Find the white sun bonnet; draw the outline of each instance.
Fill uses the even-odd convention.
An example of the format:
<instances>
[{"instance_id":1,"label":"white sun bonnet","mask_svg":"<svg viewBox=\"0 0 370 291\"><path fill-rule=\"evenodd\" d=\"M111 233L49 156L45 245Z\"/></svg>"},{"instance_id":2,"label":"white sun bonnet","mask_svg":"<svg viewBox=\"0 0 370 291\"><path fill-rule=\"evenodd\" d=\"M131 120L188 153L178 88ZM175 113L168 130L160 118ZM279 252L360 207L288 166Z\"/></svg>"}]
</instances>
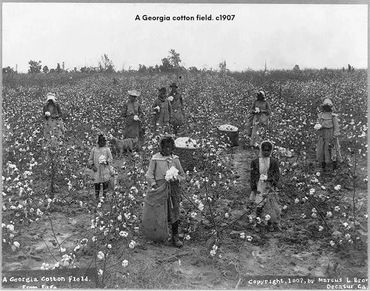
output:
<instances>
[{"instance_id":1,"label":"white sun bonnet","mask_svg":"<svg viewBox=\"0 0 370 291\"><path fill-rule=\"evenodd\" d=\"M49 92L49 94L48 92L46 96L47 102L49 100L53 100L55 103L56 99L56 95L53 93Z\"/></svg>"}]
</instances>

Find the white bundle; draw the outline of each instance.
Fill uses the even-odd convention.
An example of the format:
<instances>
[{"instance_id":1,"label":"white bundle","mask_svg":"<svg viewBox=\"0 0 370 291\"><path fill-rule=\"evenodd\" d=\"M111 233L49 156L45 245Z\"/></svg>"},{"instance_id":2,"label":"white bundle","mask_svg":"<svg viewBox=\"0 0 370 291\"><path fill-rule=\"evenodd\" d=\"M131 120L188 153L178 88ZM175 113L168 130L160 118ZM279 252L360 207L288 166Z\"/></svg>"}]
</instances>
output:
<instances>
[{"instance_id":1,"label":"white bundle","mask_svg":"<svg viewBox=\"0 0 370 291\"><path fill-rule=\"evenodd\" d=\"M260 108L258 107L256 107L255 110L256 113L259 113L260 112Z\"/></svg>"},{"instance_id":2,"label":"white bundle","mask_svg":"<svg viewBox=\"0 0 370 291\"><path fill-rule=\"evenodd\" d=\"M174 99L174 97L173 96L169 96L167 99L172 102Z\"/></svg>"},{"instance_id":3,"label":"white bundle","mask_svg":"<svg viewBox=\"0 0 370 291\"><path fill-rule=\"evenodd\" d=\"M316 125L315 123L314 129L317 130L321 129L322 127L322 125L318 123Z\"/></svg>"},{"instance_id":4,"label":"white bundle","mask_svg":"<svg viewBox=\"0 0 370 291\"><path fill-rule=\"evenodd\" d=\"M134 115L133 119L136 121L140 120L139 119L138 115Z\"/></svg>"},{"instance_id":5,"label":"white bundle","mask_svg":"<svg viewBox=\"0 0 370 291\"><path fill-rule=\"evenodd\" d=\"M221 125L217 128L221 131L235 132L238 131L238 128L234 126L227 124L223 124L225 125Z\"/></svg>"},{"instance_id":6,"label":"white bundle","mask_svg":"<svg viewBox=\"0 0 370 291\"><path fill-rule=\"evenodd\" d=\"M160 111L160 107L158 106L157 105L154 109L158 111Z\"/></svg>"},{"instance_id":7,"label":"white bundle","mask_svg":"<svg viewBox=\"0 0 370 291\"><path fill-rule=\"evenodd\" d=\"M165 176L165 180L168 181L173 180L177 180L178 174L179 173L178 169L173 166L168 170L167 171Z\"/></svg>"},{"instance_id":8,"label":"white bundle","mask_svg":"<svg viewBox=\"0 0 370 291\"><path fill-rule=\"evenodd\" d=\"M45 116L50 116L51 115L49 111L46 111L45 114Z\"/></svg>"},{"instance_id":9,"label":"white bundle","mask_svg":"<svg viewBox=\"0 0 370 291\"><path fill-rule=\"evenodd\" d=\"M267 175L263 174L260 175L260 180L262 181L266 181L267 179Z\"/></svg>"},{"instance_id":10,"label":"white bundle","mask_svg":"<svg viewBox=\"0 0 370 291\"><path fill-rule=\"evenodd\" d=\"M180 148L186 148L193 149L198 147L198 145L196 141L188 137L180 137L175 140L175 147Z\"/></svg>"},{"instance_id":11,"label":"white bundle","mask_svg":"<svg viewBox=\"0 0 370 291\"><path fill-rule=\"evenodd\" d=\"M106 157L103 155L102 154L99 158L99 164L106 164L107 162Z\"/></svg>"}]
</instances>

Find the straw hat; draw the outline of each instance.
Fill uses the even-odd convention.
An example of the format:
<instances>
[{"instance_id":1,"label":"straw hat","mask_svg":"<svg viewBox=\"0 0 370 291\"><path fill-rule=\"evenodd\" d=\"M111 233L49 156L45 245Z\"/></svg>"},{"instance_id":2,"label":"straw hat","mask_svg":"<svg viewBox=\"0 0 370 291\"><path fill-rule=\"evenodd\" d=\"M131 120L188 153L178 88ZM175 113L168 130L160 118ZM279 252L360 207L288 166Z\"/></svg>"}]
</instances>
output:
<instances>
[{"instance_id":1,"label":"straw hat","mask_svg":"<svg viewBox=\"0 0 370 291\"><path fill-rule=\"evenodd\" d=\"M46 97L47 101L50 100L54 101L55 102L56 101L56 97L55 93L50 92L48 93L47 93Z\"/></svg>"},{"instance_id":2,"label":"straw hat","mask_svg":"<svg viewBox=\"0 0 370 291\"><path fill-rule=\"evenodd\" d=\"M135 90L129 90L128 93L130 96L139 97L141 94L139 91Z\"/></svg>"},{"instance_id":3,"label":"straw hat","mask_svg":"<svg viewBox=\"0 0 370 291\"><path fill-rule=\"evenodd\" d=\"M326 105L333 106L333 102L328 98L325 98L323 102L323 105Z\"/></svg>"}]
</instances>

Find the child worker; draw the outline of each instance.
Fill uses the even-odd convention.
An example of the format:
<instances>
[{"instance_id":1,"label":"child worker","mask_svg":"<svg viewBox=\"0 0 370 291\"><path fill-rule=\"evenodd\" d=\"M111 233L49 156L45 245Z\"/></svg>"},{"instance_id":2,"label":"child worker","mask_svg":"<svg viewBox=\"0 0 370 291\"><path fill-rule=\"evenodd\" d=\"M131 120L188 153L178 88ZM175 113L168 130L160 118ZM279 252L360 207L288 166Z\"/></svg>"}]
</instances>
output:
<instances>
[{"instance_id":1,"label":"child worker","mask_svg":"<svg viewBox=\"0 0 370 291\"><path fill-rule=\"evenodd\" d=\"M256 205L256 216L266 221L272 231L275 227L280 231L280 220L281 210L275 188L277 187L280 176L279 163L277 159L271 157L273 149L273 144L269 141L263 141L260 146L260 150L259 157L251 161L251 172L250 176L251 190L250 201Z\"/></svg>"},{"instance_id":2,"label":"child worker","mask_svg":"<svg viewBox=\"0 0 370 291\"><path fill-rule=\"evenodd\" d=\"M88 164L94 172L94 176L95 196L98 201L100 192L102 185L103 191L103 197L105 198L109 188L109 183L112 176L114 174L112 168L111 164L113 159L112 154L110 150L106 145L106 137L102 134L98 134L97 146L92 149L89 157Z\"/></svg>"},{"instance_id":3,"label":"child worker","mask_svg":"<svg viewBox=\"0 0 370 291\"><path fill-rule=\"evenodd\" d=\"M321 109L321 111L318 115L317 122L314 127L318 134L318 138L316 152L317 160L321 165L323 171L326 171L328 166L332 163L333 170L337 169L338 165L342 158L341 154L339 141L338 136L340 135L338 117L337 113L333 113L333 104L330 99L326 98L323 102Z\"/></svg>"},{"instance_id":4,"label":"child worker","mask_svg":"<svg viewBox=\"0 0 370 291\"><path fill-rule=\"evenodd\" d=\"M143 233L146 238L156 241L160 241L167 240L168 236L167 220L171 225L172 229L172 244L179 248L184 244L179 240L178 231L180 222L179 217L180 213L179 209L180 199L180 182L185 180L185 174L180 162L179 157L173 154L175 146L174 139L170 136L165 136L160 139L159 147L160 151L152 156L146 175L146 177L151 188L146 197L143 213Z\"/></svg>"}]
</instances>

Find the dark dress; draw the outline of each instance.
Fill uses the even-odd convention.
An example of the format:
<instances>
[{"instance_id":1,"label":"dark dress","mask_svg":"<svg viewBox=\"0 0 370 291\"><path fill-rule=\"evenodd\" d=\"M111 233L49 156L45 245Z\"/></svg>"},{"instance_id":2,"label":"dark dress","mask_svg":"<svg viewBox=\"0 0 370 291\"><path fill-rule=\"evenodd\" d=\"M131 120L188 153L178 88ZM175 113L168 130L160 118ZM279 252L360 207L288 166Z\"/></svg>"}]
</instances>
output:
<instances>
[{"instance_id":1,"label":"dark dress","mask_svg":"<svg viewBox=\"0 0 370 291\"><path fill-rule=\"evenodd\" d=\"M171 123L174 129L174 133L176 134L184 130L185 119L184 112L183 102L182 97L180 93L176 91L177 92L171 92L169 96L173 96L173 101L171 101L172 114Z\"/></svg>"},{"instance_id":2,"label":"dark dress","mask_svg":"<svg viewBox=\"0 0 370 291\"><path fill-rule=\"evenodd\" d=\"M126 120L126 125L125 132L124 134L125 138L139 139L142 125L141 118L142 120L143 114L141 108L138 102L132 102L128 101L125 105L123 111L123 116ZM134 120L134 115L138 116L140 120Z\"/></svg>"},{"instance_id":3,"label":"dark dress","mask_svg":"<svg viewBox=\"0 0 370 291\"><path fill-rule=\"evenodd\" d=\"M45 120L44 129L44 139L45 137L46 141L50 141L53 138L59 139L63 137L63 134L65 130L63 122L61 118L62 116L62 112L59 104L57 103L46 103L43 108L43 116ZM50 112L50 116L46 116L45 114L46 112Z\"/></svg>"}]
</instances>

